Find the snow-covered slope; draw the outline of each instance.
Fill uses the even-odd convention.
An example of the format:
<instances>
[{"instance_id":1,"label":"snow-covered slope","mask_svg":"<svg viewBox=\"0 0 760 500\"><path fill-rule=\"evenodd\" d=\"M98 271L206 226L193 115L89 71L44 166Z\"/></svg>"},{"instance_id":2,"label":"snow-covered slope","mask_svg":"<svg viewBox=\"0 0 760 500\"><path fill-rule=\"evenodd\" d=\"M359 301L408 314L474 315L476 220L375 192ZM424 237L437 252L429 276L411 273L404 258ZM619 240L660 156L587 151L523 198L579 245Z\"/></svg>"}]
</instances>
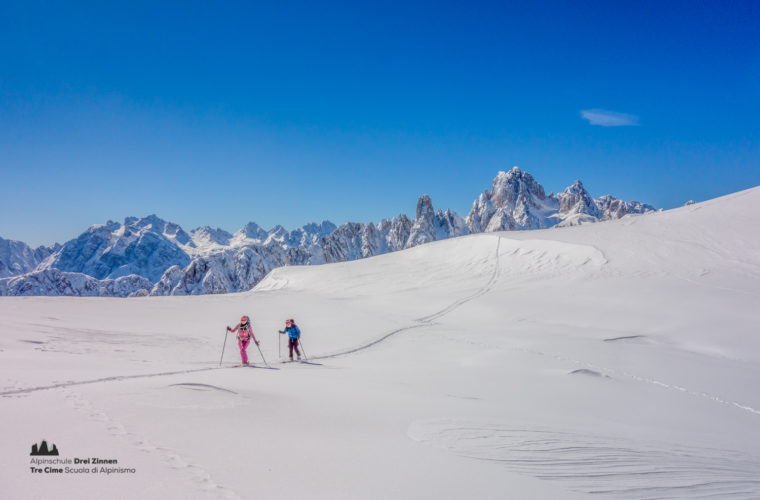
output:
<instances>
[{"instance_id":1,"label":"snow-covered slope","mask_svg":"<svg viewBox=\"0 0 760 500\"><path fill-rule=\"evenodd\" d=\"M0 297L0 431L4 498L310 498L314 499L395 498L758 498L760 494L760 393L756 390L760 374L760 231L751 217L760 210L760 188L644 217L540 231L473 234L356 261L274 269L250 293L146 298ZM29 448L43 439L59 448L62 458L95 456L115 460L135 473L37 475L30 472ZM257 368L234 368L238 356L233 338L224 341L225 325L233 325L242 314L251 314L263 355L273 368L266 370L254 345L248 351ZM311 364L280 364L285 349L278 331L289 316L297 319Z\"/></svg>"},{"instance_id":2,"label":"snow-covered slope","mask_svg":"<svg viewBox=\"0 0 760 500\"><path fill-rule=\"evenodd\" d=\"M759 238L745 219L758 205L758 191L665 213L608 224L510 235L473 235L356 262L276 269L249 294L190 298L150 298L141 300L3 299L3 352L13 392L53 383L45 370L16 372L28 358L56 368L56 380L82 380L175 371L179 374L63 386L51 391L15 392L4 399L5 415L28 412L37 405L61 405L59 424L50 429L58 445L94 418L80 442L138 466L140 472L128 482L84 482L73 476L60 481L93 496L96 488L120 486L125 496L143 487L157 471L163 471L165 494L178 492L190 498L251 497L250 483L233 472L244 448L255 447L254 469L270 471L256 481L255 496L333 498L504 497L505 491L492 485L505 483L519 497L564 498L590 491L607 491L606 497L638 497L644 487L654 496L710 494L750 498L756 491L757 440L747 439L756 424L758 405L751 381L757 374L757 317L751 304L757 296ZM282 366L280 371L195 371L213 366L221 338L220 323L233 321L243 311L252 313L268 360L278 356L274 333L284 317L295 316L303 328L307 351L323 366ZM32 418L6 437L24 447L38 427ZM45 490L46 484L19 475L9 487ZM282 496L282 486L293 467L304 475ZM42 324L19 338L30 317ZM299 454L283 444L296 432ZM394 481L378 481L372 471L381 470ZM253 421L240 436L234 423ZM117 341L122 352L102 351ZM201 476L209 489L195 489ZM4 454L5 467L18 457ZM318 468L307 466L320 456Z\"/></svg>"}]
</instances>

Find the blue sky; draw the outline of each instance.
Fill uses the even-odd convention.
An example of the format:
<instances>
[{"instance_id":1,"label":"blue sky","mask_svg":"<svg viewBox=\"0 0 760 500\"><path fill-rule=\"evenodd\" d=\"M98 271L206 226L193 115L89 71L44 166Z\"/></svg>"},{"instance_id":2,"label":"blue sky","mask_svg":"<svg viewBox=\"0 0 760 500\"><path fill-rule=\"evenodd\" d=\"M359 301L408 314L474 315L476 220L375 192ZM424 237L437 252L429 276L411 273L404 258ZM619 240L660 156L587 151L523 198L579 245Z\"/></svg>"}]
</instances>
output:
<instances>
[{"instance_id":1,"label":"blue sky","mask_svg":"<svg viewBox=\"0 0 760 500\"><path fill-rule=\"evenodd\" d=\"M311 221L373 221L403 213L413 214L418 195L430 194L436 207L465 213L498 172L516 165L533 174L547 191L559 191L580 178L593 196L611 194L672 209L690 199L701 200L760 185L760 3L727 1L587 2L300 2L178 2L174 3L46 2L5 0L0 11L0 236L36 245L67 241L95 223L155 213L188 229L208 225L234 231L248 221L294 228Z\"/></svg>"}]
</instances>

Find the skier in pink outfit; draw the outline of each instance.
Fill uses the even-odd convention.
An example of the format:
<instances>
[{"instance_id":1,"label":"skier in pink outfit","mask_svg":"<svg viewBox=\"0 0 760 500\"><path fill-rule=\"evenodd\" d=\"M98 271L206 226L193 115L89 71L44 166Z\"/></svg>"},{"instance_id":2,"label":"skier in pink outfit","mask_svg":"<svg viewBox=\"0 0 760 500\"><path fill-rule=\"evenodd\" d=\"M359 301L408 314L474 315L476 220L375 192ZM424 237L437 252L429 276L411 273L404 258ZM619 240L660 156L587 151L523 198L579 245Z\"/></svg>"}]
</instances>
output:
<instances>
[{"instance_id":1,"label":"skier in pink outfit","mask_svg":"<svg viewBox=\"0 0 760 500\"><path fill-rule=\"evenodd\" d=\"M227 332L238 332L238 344L240 349L242 364L247 365L248 363L248 359L246 350L252 338L254 342L258 347L259 342L255 337L252 330L252 326L248 317L249 316L242 316L240 323L233 328L227 327Z\"/></svg>"}]
</instances>

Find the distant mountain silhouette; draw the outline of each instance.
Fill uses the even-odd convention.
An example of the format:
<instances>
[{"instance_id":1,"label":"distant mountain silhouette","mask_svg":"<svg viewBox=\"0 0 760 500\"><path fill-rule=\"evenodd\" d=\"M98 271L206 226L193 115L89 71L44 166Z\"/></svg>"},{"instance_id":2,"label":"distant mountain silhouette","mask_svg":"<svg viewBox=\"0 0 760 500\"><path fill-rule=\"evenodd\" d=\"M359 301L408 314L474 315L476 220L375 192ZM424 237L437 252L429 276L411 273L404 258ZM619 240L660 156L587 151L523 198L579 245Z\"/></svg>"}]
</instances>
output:
<instances>
[{"instance_id":1,"label":"distant mountain silhouette","mask_svg":"<svg viewBox=\"0 0 760 500\"><path fill-rule=\"evenodd\" d=\"M36 443L32 446L32 450L30 454L32 456L58 456L59 453L55 444L53 444L52 449L48 449L47 441L43 440L39 447Z\"/></svg>"}]
</instances>

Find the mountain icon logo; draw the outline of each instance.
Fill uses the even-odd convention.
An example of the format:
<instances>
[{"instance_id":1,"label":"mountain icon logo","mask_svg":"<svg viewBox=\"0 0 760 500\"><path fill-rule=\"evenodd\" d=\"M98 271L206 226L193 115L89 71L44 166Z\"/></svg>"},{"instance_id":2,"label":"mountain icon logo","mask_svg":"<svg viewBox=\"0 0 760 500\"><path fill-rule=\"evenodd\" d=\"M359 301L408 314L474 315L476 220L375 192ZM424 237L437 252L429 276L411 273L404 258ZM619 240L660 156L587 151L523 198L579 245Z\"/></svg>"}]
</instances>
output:
<instances>
[{"instance_id":1,"label":"mountain icon logo","mask_svg":"<svg viewBox=\"0 0 760 500\"><path fill-rule=\"evenodd\" d=\"M53 444L50 450L47 443L44 439L38 447L37 443L33 444L30 456L58 456L59 452L55 444Z\"/></svg>"}]
</instances>

